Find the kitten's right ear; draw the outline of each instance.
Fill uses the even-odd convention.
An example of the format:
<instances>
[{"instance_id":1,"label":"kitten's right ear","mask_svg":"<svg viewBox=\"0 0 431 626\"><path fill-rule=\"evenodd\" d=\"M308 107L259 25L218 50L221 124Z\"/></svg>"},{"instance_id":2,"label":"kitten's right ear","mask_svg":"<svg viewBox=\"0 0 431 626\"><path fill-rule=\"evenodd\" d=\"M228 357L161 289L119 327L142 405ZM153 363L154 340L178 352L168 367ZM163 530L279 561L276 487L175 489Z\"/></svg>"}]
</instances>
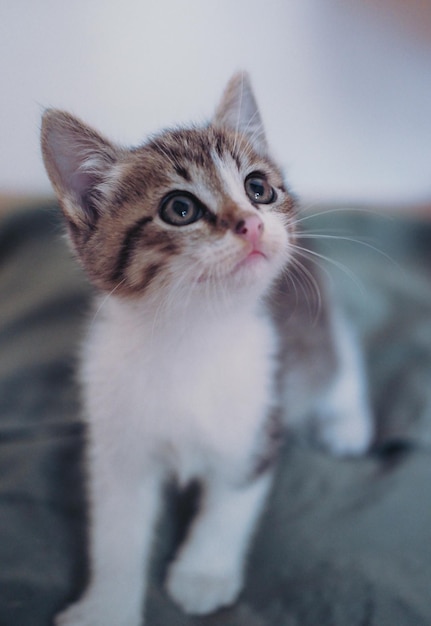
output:
<instances>
[{"instance_id":1,"label":"kitten's right ear","mask_svg":"<svg viewBox=\"0 0 431 626\"><path fill-rule=\"evenodd\" d=\"M51 182L57 194L63 210L71 225L79 229L92 227L97 220L110 189L109 182L113 181L115 165L119 155L118 149L92 129L67 113L49 108L45 113L42 120L41 141L44 163Z\"/></svg>"},{"instance_id":2,"label":"kitten's right ear","mask_svg":"<svg viewBox=\"0 0 431 626\"><path fill-rule=\"evenodd\" d=\"M243 71L232 76L226 87L215 113L213 123L217 126L226 127L237 132L241 132L245 134L258 152L263 153L267 153L267 144L262 121L249 76L247 72Z\"/></svg>"}]
</instances>

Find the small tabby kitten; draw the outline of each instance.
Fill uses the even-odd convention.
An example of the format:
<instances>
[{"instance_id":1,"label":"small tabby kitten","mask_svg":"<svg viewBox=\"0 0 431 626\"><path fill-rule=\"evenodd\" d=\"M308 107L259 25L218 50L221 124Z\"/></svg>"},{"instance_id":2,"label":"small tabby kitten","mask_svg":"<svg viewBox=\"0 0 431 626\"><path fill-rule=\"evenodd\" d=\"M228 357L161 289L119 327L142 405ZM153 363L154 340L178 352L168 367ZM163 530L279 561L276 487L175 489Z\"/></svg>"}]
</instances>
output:
<instances>
[{"instance_id":1,"label":"small tabby kitten","mask_svg":"<svg viewBox=\"0 0 431 626\"><path fill-rule=\"evenodd\" d=\"M188 614L206 614L235 601L243 583L247 550L270 487L280 430L301 422L312 411L321 442L337 454L357 454L369 447L372 431L359 355L341 316L336 313L313 266L302 256L295 204L284 183L280 169L270 157L255 99L247 75L241 73L231 78L210 125L163 131L136 149L119 148L67 113L49 109L43 117L42 146L45 164L65 217L70 242L90 280L103 293L82 352L81 378L87 435L90 582L82 598L55 618L58 626L141 626L148 564L163 482L173 477L181 487L197 479L203 487L200 509L167 574L166 585L170 597ZM318 310L311 311L306 285L311 283L320 289Z\"/></svg>"}]
</instances>

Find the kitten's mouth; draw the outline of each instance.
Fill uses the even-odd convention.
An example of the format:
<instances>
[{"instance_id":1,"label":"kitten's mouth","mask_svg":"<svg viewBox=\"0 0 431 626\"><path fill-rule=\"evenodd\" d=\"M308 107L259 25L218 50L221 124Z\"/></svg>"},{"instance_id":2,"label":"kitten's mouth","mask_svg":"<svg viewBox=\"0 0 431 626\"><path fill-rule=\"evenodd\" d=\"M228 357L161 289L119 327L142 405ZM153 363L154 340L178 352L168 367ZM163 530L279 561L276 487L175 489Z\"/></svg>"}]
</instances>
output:
<instances>
[{"instance_id":1,"label":"kitten's mouth","mask_svg":"<svg viewBox=\"0 0 431 626\"><path fill-rule=\"evenodd\" d=\"M232 276L234 275L243 268L250 267L258 263L262 260L268 260L268 257L265 253L258 249L253 249L246 254L241 260L236 262L230 270L227 270L225 276ZM198 280L199 283L205 282L212 277L206 273L202 273Z\"/></svg>"},{"instance_id":2,"label":"kitten's mouth","mask_svg":"<svg viewBox=\"0 0 431 626\"><path fill-rule=\"evenodd\" d=\"M246 255L240 262L235 265L233 272L237 271L237 270L255 263L262 259L267 260L267 255L262 252L262 251L258 249L254 249Z\"/></svg>"}]
</instances>

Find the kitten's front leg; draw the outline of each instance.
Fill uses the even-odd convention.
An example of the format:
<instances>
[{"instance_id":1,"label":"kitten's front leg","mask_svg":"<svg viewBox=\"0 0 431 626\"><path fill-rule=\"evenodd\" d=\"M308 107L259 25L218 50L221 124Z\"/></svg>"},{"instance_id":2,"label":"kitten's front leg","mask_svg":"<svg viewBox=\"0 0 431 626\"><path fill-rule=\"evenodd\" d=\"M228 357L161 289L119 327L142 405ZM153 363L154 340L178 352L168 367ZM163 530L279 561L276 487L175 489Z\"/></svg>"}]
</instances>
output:
<instances>
[{"instance_id":1,"label":"kitten's front leg","mask_svg":"<svg viewBox=\"0 0 431 626\"><path fill-rule=\"evenodd\" d=\"M55 626L143 626L143 603L152 533L157 513L160 494L160 482L156 474L140 471L129 455L110 455L107 450L99 451L89 464L88 486L90 517L89 540L90 583L81 599L56 617Z\"/></svg>"},{"instance_id":2,"label":"kitten's front leg","mask_svg":"<svg viewBox=\"0 0 431 626\"><path fill-rule=\"evenodd\" d=\"M368 450L373 440L374 428L369 401L369 397L362 358L356 341L345 321L339 318L337 325L337 331L339 366L337 375L318 406L316 423L318 440L324 447L337 456L355 456L363 454Z\"/></svg>"},{"instance_id":3,"label":"kitten's front leg","mask_svg":"<svg viewBox=\"0 0 431 626\"><path fill-rule=\"evenodd\" d=\"M167 588L170 595L188 614L206 614L234 602L240 591L243 583L246 555L252 535L266 498L271 481L271 476L269 472L249 485L241 488L233 488L229 485L213 482L207 485L200 511L192 526L186 541L180 550L168 573Z\"/></svg>"}]
</instances>

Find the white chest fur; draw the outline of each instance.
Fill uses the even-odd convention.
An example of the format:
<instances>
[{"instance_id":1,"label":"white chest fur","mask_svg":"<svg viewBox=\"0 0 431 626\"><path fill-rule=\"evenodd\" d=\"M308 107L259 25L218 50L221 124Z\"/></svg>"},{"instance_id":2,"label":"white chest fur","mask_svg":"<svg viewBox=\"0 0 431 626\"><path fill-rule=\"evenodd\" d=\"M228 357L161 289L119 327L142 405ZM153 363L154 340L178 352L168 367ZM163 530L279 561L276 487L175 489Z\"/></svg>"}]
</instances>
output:
<instances>
[{"instance_id":1,"label":"white chest fur","mask_svg":"<svg viewBox=\"0 0 431 626\"><path fill-rule=\"evenodd\" d=\"M92 327L83 360L83 379L87 417L101 444L112 445L113 441L127 437L129 452L160 460L176 473L181 481L186 481L195 475L212 471L214 466L232 476L240 475L258 442L258 434L271 402L274 340L269 320L253 311L232 311L223 315L197 313L186 324L184 317L172 315L168 322L158 323L134 306L113 300L105 309L103 316Z\"/></svg>"}]
</instances>

